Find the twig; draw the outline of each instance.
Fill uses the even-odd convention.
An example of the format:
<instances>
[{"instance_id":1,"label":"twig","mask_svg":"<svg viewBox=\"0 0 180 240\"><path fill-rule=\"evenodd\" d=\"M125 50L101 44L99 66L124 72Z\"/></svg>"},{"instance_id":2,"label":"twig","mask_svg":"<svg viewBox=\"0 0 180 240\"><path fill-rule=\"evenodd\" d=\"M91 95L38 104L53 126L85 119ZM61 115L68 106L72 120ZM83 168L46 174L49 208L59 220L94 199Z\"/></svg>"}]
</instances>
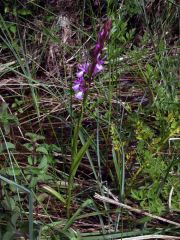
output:
<instances>
[{"instance_id":1,"label":"twig","mask_svg":"<svg viewBox=\"0 0 180 240\"><path fill-rule=\"evenodd\" d=\"M96 193L95 192L94 198L95 198L101 201L110 203L115 205L129 210L130 211L137 212L135 213L142 214L151 218L156 219L160 221L174 225L180 227L180 224L176 222L160 217L144 211L142 210L137 209L127 205L114 200L107 197L102 196Z\"/></svg>"}]
</instances>

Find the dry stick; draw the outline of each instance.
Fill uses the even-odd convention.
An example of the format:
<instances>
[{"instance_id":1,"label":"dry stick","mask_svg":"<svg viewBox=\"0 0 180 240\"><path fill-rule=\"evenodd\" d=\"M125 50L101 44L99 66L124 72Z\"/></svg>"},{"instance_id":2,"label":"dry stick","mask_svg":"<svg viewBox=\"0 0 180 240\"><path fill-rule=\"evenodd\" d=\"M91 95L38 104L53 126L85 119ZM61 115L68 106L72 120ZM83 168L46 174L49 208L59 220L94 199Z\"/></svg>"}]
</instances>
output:
<instances>
[{"instance_id":1,"label":"dry stick","mask_svg":"<svg viewBox=\"0 0 180 240\"><path fill-rule=\"evenodd\" d=\"M156 219L160 221L164 222L180 227L180 224L176 222L160 217L147 212L145 212L141 210L131 207L127 205L114 200L107 197L102 196L96 193L95 192L94 198L95 198L101 201L110 203L115 205L129 210L130 211L135 212L139 214L142 214L151 218Z\"/></svg>"},{"instance_id":2,"label":"dry stick","mask_svg":"<svg viewBox=\"0 0 180 240\"><path fill-rule=\"evenodd\" d=\"M142 236L132 237L126 238L122 238L122 240L141 240L156 239L161 239L165 240L164 239L174 240L178 239L177 240L179 239L180 240L180 237L175 236L161 235L146 235Z\"/></svg>"}]
</instances>

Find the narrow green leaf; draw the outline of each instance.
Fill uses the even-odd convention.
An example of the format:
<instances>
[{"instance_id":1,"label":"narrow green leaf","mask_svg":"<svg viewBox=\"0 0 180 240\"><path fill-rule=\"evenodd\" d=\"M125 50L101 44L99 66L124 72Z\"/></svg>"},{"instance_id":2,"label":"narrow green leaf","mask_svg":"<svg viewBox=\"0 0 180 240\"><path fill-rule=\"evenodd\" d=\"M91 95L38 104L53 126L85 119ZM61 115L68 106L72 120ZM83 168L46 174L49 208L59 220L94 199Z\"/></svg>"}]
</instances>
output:
<instances>
[{"instance_id":1,"label":"narrow green leaf","mask_svg":"<svg viewBox=\"0 0 180 240\"><path fill-rule=\"evenodd\" d=\"M59 200L64 204L66 203L65 199L63 198L61 194L49 186L45 185L43 185L42 188L55 197Z\"/></svg>"},{"instance_id":2,"label":"narrow green leaf","mask_svg":"<svg viewBox=\"0 0 180 240\"><path fill-rule=\"evenodd\" d=\"M66 231L69 229L69 228L77 218L80 214L83 209L89 205L93 203L94 202L90 199L88 199L83 203L81 205L71 218L68 220L63 230Z\"/></svg>"},{"instance_id":3,"label":"narrow green leaf","mask_svg":"<svg viewBox=\"0 0 180 240\"><path fill-rule=\"evenodd\" d=\"M76 173L78 167L84 155L92 141L91 137L89 137L87 141L81 148L78 152L76 156L74 157L71 167L70 174L74 177Z\"/></svg>"}]
</instances>

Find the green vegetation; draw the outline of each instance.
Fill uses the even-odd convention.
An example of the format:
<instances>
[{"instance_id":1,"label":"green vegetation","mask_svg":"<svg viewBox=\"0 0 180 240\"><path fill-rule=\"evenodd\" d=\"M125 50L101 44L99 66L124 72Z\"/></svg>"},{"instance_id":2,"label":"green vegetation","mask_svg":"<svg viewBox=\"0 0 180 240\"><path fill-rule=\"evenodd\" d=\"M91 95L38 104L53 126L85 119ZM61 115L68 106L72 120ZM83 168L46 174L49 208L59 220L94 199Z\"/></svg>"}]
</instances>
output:
<instances>
[{"instance_id":1,"label":"green vegetation","mask_svg":"<svg viewBox=\"0 0 180 240\"><path fill-rule=\"evenodd\" d=\"M129 0L123 1L105 0L94 1L58 0L46 1L34 0L30 1L2 0L0 4L0 173L0 240L21 239L81 239L90 240L131 238L136 236L153 235L167 235L171 239L179 236L178 214L180 210L180 193L179 178L180 170L179 157L180 135L179 112L178 31L179 6L177 1ZM98 33L108 19L112 20L110 36L103 49L104 67L88 86L88 90L83 100L76 99L72 87L75 79L78 64L93 61L92 51L97 41Z\"/></svg>"}]
</instances>

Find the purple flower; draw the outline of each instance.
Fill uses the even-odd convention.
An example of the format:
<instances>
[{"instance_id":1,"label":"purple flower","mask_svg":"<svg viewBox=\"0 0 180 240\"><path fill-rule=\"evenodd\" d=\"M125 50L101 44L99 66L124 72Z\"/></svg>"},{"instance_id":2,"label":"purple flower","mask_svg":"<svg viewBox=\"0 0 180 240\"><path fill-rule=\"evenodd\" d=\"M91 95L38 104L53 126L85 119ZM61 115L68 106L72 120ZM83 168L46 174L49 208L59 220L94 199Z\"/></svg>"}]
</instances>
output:
<instances>
[{"instance_id":1,"label":"purple flower","mask_svg":"<svg viewBox=\"0 0 180 240\"><path fill-rule=\"evenodd\" d=\"M85 84L84 75L87 74L88 74L88 70L90 65L90 63L86 63L82 64L79 64L78 67L78 72L76 74L77 78L78 79L74 80L74 85L73 83L72 89L73 89L75 93L75 97L80 100L82 100L85 92Z\"/></svg>"},{"instance_id":2,"label":"purple flower","mask_svg":"<svg viewBox=\"0 0 180 240\"><path fill-rule=\"evenodd\" d=\"M80 100L82 100L87 89L88 84L85 83L85 79L90 83L92 83L91 82L97 73L101 72L104 68L103 66L104 62L104 59L100 58L105 42L108 38L112 23L111 20L108 20L104 25L102 29L98 34L98 40L93 50L92 55L92 62L90 63L86 63L78 65L78 70L76 74L77 78L78 79L74 80L74 83L72 87L75 93L75 97ZM84 80L85 75L87 75L87 79L86 77Z\"/></svg>"},{"instance_id":3,"label":"purple flower","mask_svg":"<svg viewBox=\"0 0 180 240\"><path fill-rule=\"evenodd\" d=\"M84 83L84 79L85 78L81 77L75 80L73 85L72 88L75 92L75 97L78 99L82 99L85 91Z\"/></svg>"},{"instance_id":4,"label":"purple flower","mask_svg":"<svg viewBox=\"0 0 180 240\"><path fill-rule=\"evenodd\" d=\"M104 68L101 64L97 63L94 70L94 74L101 72Z\"/></svg>"},{"instance_id":5,"label":"purple flower","mask_svg":"<svg viewBox=\"0 0 180 240\"><path fill-rule=\"evenodd\" d=\"M76 93L77 90L78 92L80 88L80 84L81 83L75 82L72 88Z\"/></svg>"},{"instance_id":6,"label":"purple flower","mask_svg":"<svg viewBox=\"0 0 180 240\"><path fill-rule=\"evenodd\" d=\"M75 97L80 100L82 100L84 95L84 92L83 91L79 91L75 93Z\"/></svg>"},{"instance_id":7,"label":"purple flower","mask_svg":"<svg viewBox=\"0 0 180 240\"><path fill-rule=\"evenodd\" d=\"M102 29L98 34L98 41L101 41L99 40L103 37L104 31L104 29Z\"/></svg>"},{"instance_id":8,"label":"purple flower","mask_svg":"<svg viewBox=\"0 0 180 240\"><path fill-rule=\"evenodd\" d=\"M88 69L90 64L89 63L85 63L83 64L78 66L79 71L76 73L77 77L79 78L83 76L85 75L83 74L88 74Z\"/></svg>"},{"instance_id":9,"label":"purple flower","mask_svg":"<svg viewBox=\"0 0 180 240\"><path fill-rule=\"evenodd\" d=\"M97 42L93 50L93 54L96 56L99 52L101 47L99 43L100 42Z\"/></svg>"},{"instance_id":10,"label":"purple flower","mask_svg":"<svg viewBox=\"0 0 180 240\"><path fill-rule=\"evenodd\" d=\"M96 58L95 65L93 71L93 76L94 76L98 73L102 71L104 69L103 65L104 63L104 59L100 59L100 53L99 53Z\"/></svg>"}]
</instances>

